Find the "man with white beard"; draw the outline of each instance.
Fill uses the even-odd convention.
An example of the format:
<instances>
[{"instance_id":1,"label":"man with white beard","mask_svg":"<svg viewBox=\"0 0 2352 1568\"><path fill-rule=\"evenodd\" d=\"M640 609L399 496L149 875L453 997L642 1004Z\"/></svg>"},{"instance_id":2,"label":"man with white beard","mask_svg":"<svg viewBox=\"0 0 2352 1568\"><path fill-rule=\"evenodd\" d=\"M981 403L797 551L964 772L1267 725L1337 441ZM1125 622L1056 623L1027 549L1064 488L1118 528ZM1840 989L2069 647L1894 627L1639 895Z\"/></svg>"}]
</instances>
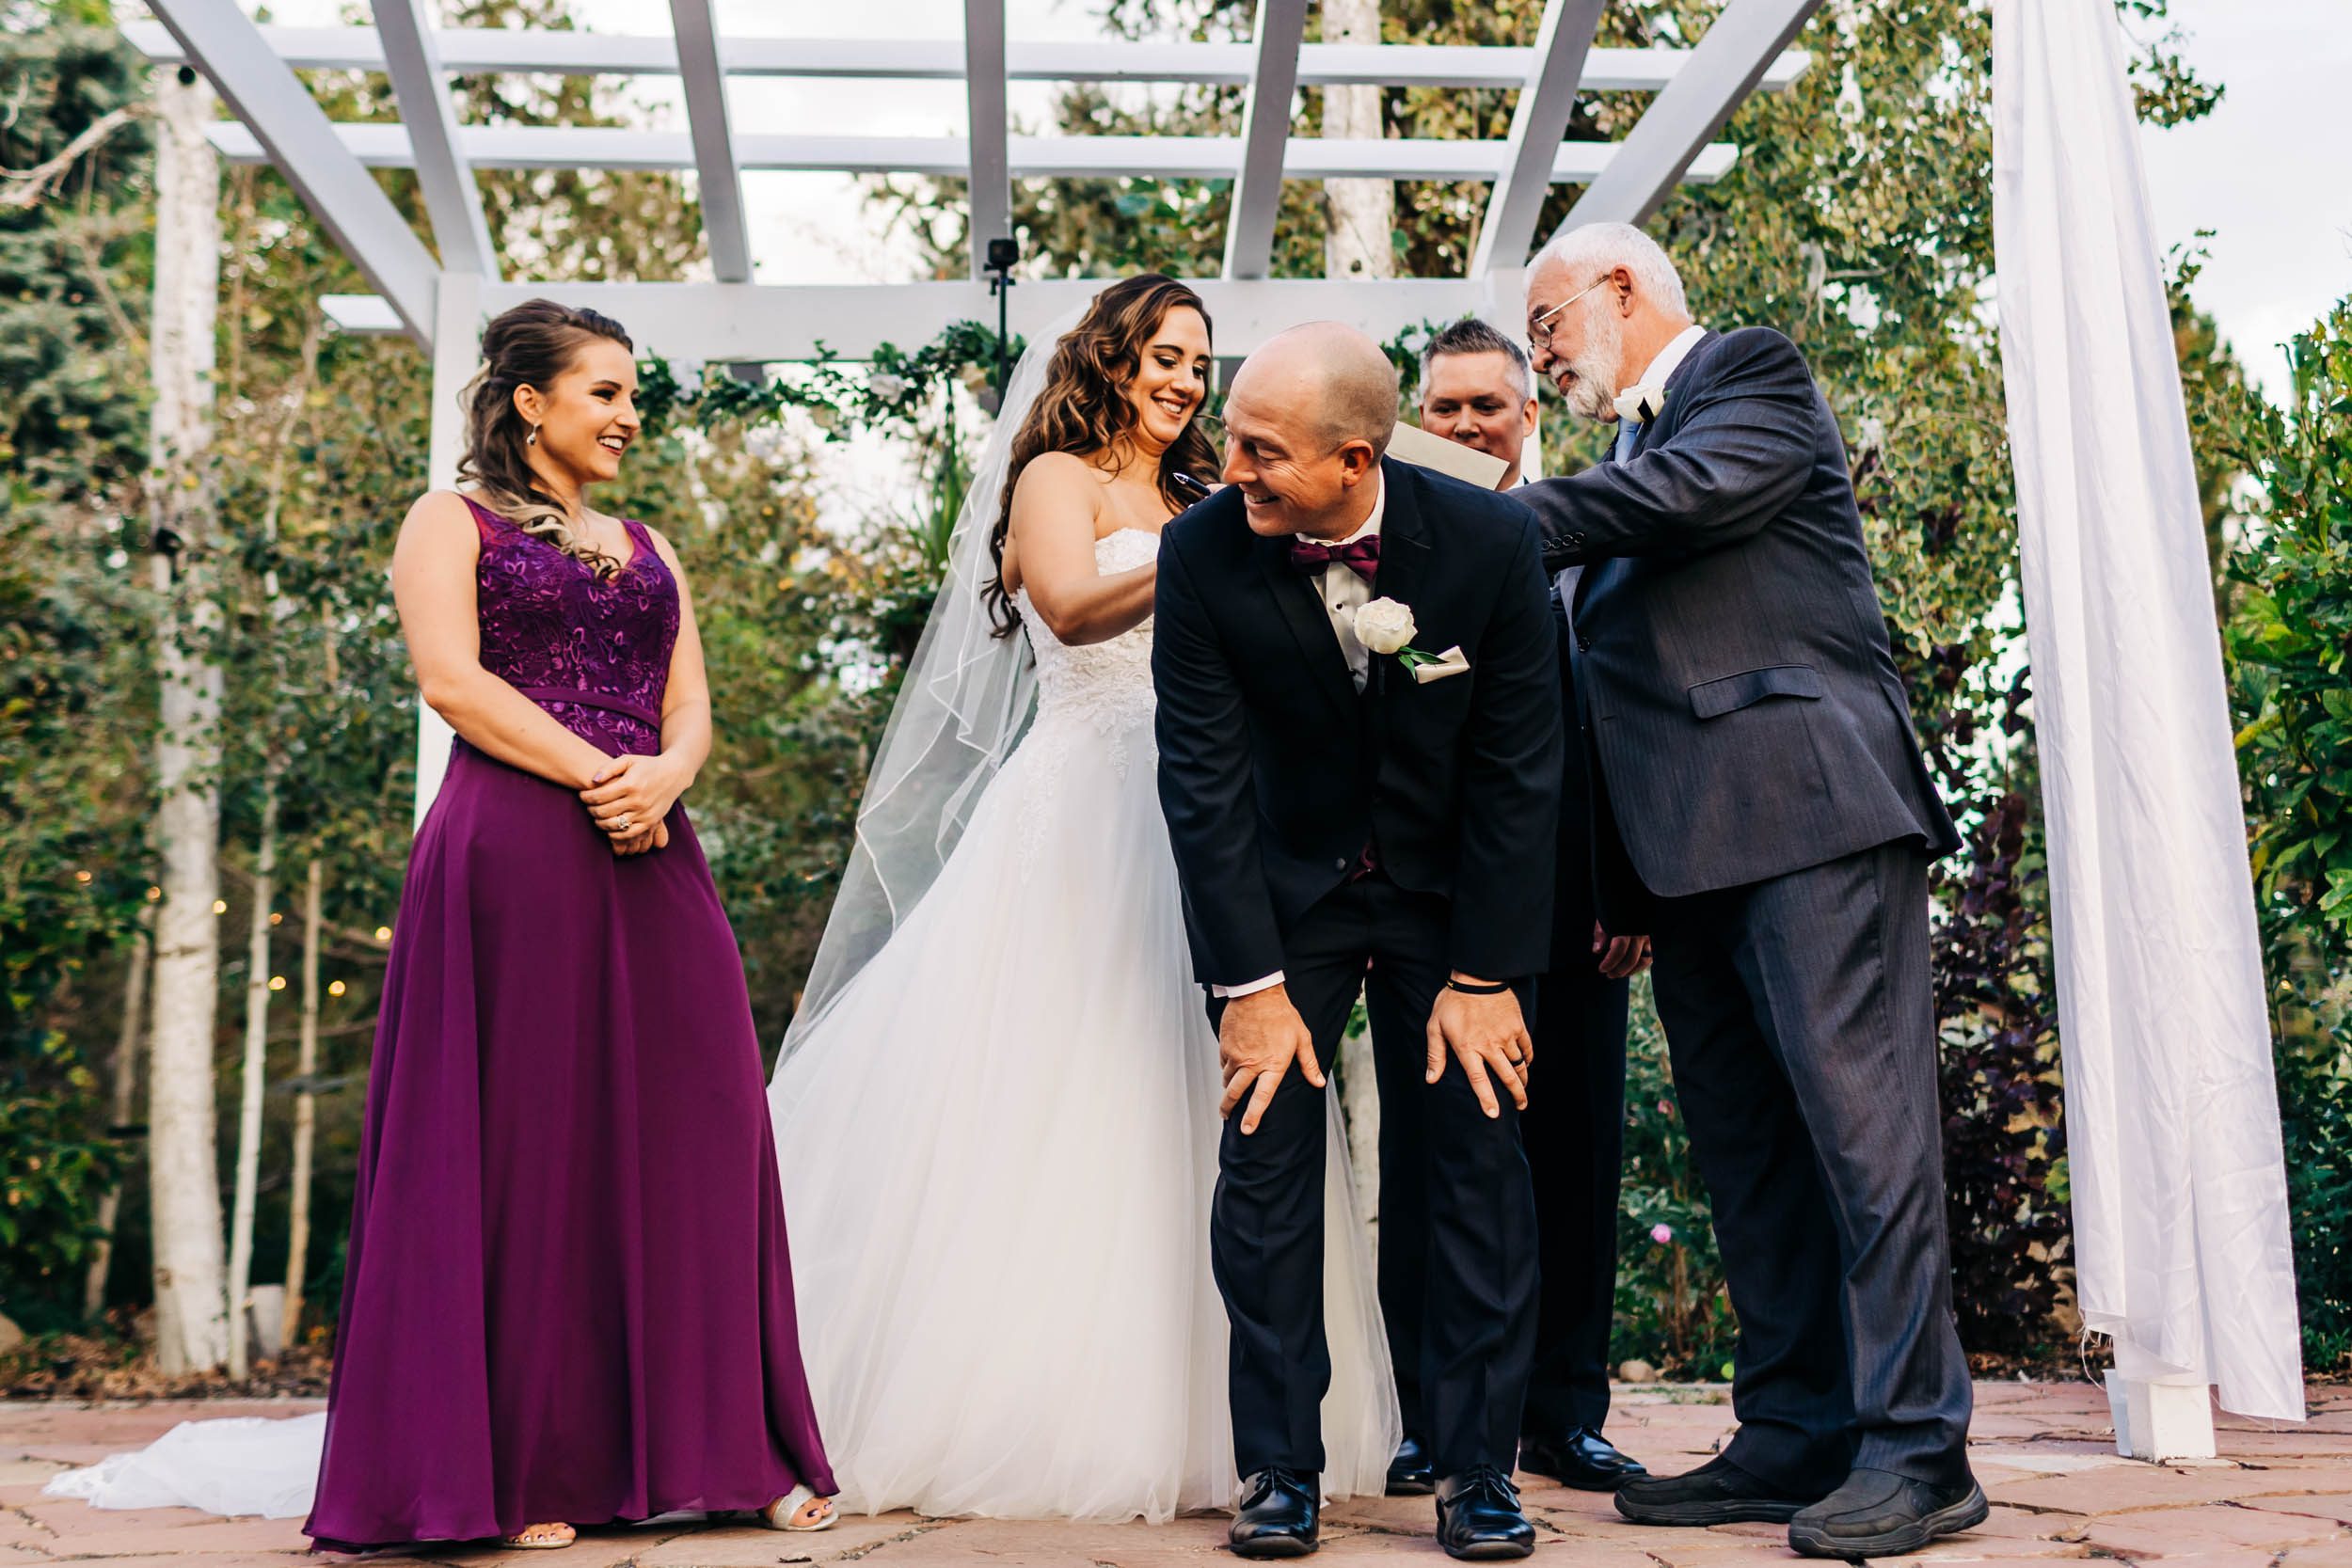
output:
<instances>
[{"instance_id":1,"label":"man with white beard","mask_svg":"<svg viewBox=\"0 0 2352 1568\"><path fill-rule=\"evenodd\" d=\"M1527 325L1535 361L1578 415L1619 425L1612 460L1518 490L1543 521L1546 567L1585 566L1572 603L1577 721L1590 764L1601 921L1654 935L1657 1001L1740 1330L1732 1397L1740 1426L1720 1456L1687 1475L1629 1482L1615 1494L1618 1512L1642 1524L1784 1522L1798 1552L1849 1559L1913 1552L1987 1515L1963 1451L1973 1395L1951 1312L1929 961L1927 866L1958 842L1920 756L1877 597L1837 422L1795 345L1770 328L1710 332L1692 322L1676 269L1658 245L1629 225L1595 224L1563 233L1530 267Z\"/></svg>"}]
</instances>

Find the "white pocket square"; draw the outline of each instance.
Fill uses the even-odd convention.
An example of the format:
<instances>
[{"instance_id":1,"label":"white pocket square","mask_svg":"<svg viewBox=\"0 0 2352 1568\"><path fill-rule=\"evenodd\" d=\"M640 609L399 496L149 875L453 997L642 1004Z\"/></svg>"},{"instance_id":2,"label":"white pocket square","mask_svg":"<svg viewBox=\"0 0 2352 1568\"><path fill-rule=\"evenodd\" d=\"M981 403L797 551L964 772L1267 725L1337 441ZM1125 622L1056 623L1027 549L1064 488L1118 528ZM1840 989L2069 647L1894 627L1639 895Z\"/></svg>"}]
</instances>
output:
<instances>
[{"instance_id":1,"label":"white pocket square","mask_svg":"<svg viewBox=\"0 0 2352 1568\"><path fill-rule=\"evenodd\" d=\"M1426 684L1469 672L1470 664L1457 644L1446 650L1433 662L1415 664L1410 672L1417 684Z\"/></svg>"}]
</instances>

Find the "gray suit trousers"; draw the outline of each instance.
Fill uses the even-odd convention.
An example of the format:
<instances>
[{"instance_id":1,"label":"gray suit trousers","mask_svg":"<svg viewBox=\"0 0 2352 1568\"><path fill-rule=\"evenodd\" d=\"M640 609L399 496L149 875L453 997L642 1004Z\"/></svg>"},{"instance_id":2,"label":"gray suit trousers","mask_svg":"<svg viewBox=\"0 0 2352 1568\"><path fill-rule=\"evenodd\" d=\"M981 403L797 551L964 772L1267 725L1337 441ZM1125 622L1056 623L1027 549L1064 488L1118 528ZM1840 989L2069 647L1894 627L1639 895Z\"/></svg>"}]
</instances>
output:
<instances>
[{"instance_id":1,"label":"gray suit trousers","mask_svg":"<svg viewBox=\"0 0 2352 1568\"><path fill-rule=\"evenodd\" d=\"M1904 840L1754 884L1661 901L1655 930L1655 990L1695 1161L1708 1188L1740 1338L1732 1393L1740 1428L1724 1452L1735 1464L1793 1492L1827 1493L1856 1465L1941 1482L1959 1478L1973 1395L1951 1309L1929 959L1927 859L1917 840Z\"/></svg>"}]
</instances>

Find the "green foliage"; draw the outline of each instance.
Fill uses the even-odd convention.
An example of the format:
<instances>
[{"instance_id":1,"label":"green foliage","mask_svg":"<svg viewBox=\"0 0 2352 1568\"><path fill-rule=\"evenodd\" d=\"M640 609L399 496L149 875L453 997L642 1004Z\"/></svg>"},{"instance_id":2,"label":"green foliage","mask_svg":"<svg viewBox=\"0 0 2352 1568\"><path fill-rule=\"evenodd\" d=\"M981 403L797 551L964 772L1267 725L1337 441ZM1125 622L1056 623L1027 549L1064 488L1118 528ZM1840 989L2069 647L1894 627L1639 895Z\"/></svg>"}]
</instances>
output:
<instances>
[{"instance_id":1,"label":"green foliage","mask_svg":"<svg viewBox=\"0 0 2352 1568\"><path fill-rule=\"evenodd\" d=\"M2254 406L2244 426L2242 453L2270 499L2232 566L2239 590L2227 633L2261 918L2266 942L2307 1366L2340 1370L2352 1361L2352 698L2345 667L2352 655L2352 299L2291 346L2295 401L2287 410Z\"/></svg>"},{"instance_id":2,"label":"green foliage","mask_svg":"<svg viewBox=\"0 0 2352 1568\"><path fill-rule=\"evenodd\" d=\"M121 864L114 850L145 816L150 799L136 761L153 695L135 650L118 640L123 618L138 614L139 594L104 563L123 544L125 522L107 503L135 484L145 462L144 342L125 303L143 286L149 241L141 211L148 148L136 60L86 6L65 6L33 29L11 11L0 35L0 165L15 172L47 169L32 205L0 208L0 1305L36 1325L87 1242L92 1196L119 1162L87 1064L103 1028L84 1027L109 953L129 936L149 880L144 864ZM83 156L65 159L70 143L94 136Z\"/></svg>"},{"instance_id":3,"label":"green foliage","mask_svg":"<svg viewBox=\"0 0 2352 1568\"><path fill-rule=\"evenodd\" d=\"M1691 1161L1689 1134L1675 1097L1664 1037L1645 977L1636 981L1629 1038L1622 1193L1618 1222L1618 1279L1611 1356L1613 1363L1634 1358L1648 1360L1667 1378L1701 1380L1721 1378L1738 1338L1711 1223L1711 1206Z\"/></svg>"}]
</instances>

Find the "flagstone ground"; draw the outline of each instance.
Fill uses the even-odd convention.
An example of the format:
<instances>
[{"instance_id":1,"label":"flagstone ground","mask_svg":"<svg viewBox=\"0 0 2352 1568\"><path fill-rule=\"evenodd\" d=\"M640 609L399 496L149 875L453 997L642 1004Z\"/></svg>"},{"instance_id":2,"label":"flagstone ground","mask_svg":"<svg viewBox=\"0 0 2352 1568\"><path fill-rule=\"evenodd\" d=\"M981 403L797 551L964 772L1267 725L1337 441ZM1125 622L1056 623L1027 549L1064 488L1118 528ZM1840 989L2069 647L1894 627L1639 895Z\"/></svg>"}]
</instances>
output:
<instances>
[{"instance_id":1,"label":"flagstone ground","mask_svg":"<svg viewBox=\"0 0 2352 1568\"><path fill-rule=\"evenodd\" d=\"M2169 1568L2352 1568L2352 1386L2313 1385L2311 1420L2299 1427L2223 1418L2220 1460L2157 1467L2116 1457L2102 1393L2078 1383L1979 1383L1971 1458L1994 1505L1986 1526L1907 1560L1955 1563L2050 1558L2165 1563ZM787 1536L734 1523L673 1522L591 1531L564 1554L508 1553L486 1547L443 1547L369 1560L394 1568L421 1563L549 1568L745 1568L865 1561L872 1568L1219 1568L1224 1520L1199 1514L1162 1527L922 1519L904 1513L848 1521L823 1535ZM0 1402L0 1566L99 1561L110 1568L297 1568L306 1544L295 1521L215 1520L184 1510L105 1513L40 1495L56 1470L151 1440L183 1418L305 1412L315 1402L165 1402L92 1405ZM1559 1568L1736 1568L1799 1561L1772 1527L1645 1530L1619 1520L1607 1498L1529 1479L1525 1497L1541 1536L1536 1561ZM1686 1467L1713 1450L1728 1431L1731 1414L1720 1389L1646 1387L1620 1390L1611 1435L1662 1474ZM1330 1509L1319 1565L1405 1560L1441 1565L1427 1499L1376 1499Z\"/></svg>"}]
</instances>

